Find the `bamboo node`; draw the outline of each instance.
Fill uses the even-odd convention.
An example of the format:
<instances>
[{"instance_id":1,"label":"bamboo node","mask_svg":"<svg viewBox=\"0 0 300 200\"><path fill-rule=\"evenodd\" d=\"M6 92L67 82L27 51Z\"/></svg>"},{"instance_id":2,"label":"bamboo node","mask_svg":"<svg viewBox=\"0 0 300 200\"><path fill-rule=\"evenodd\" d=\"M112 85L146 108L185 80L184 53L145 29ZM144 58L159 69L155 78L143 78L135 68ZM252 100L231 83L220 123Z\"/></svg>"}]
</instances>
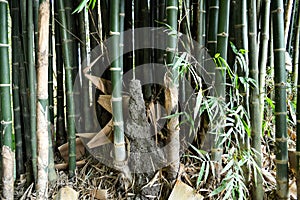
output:
<instances>
[{"instance_id":1,"label":"bamboo node","mask_svg":"<svg viewBox=\"0 0 300 200\"><path fill-rule=\"evenodd\" d=\"M283 137L281 138L277 138L275 139L277 143L278 142L287 142L288 138Z\"/></svg>"},{"instance_id":2,"label":"bamboo node","mask_svg":"<svg viewBox=\"0 0 300 200\"><path fill-rule=\"evenodd\" d=\"M275 52L280 51L286 52L285 51L287 50L284 48L280 48L272 50Z\"/></svg>"},{"instance_id":3,"label":"bamboo node","mask_svg":"<svg viewBox=\"0 0 300 200\"><path fill-rule=\"evenodd\" d=\"M6 0L0 0L0 3L4 3L8 4L8 1Z\"/></svg>"},{"instance_id":4,"label":"bamboo node","mask_svg":"<svg viewBox=\"0 0 300 200\"><path fill-rule=\"evenodd\" d=\"M0 87L10 87L12 85L8 84L0 84Z\"/></svg>"},{"instance_id":5,"label":"bamboo node","mask_svg":"<svg viewBox=\"0 0 300 200\"><path fill-rule=\"evenodd\" d=\"M210 6L209 9L219 9L219 6Z\"/></svg>"},{"instance_id":6,"label":"bamboo node","mask_svg":"<svg viewBox=\"0 0 300 200\"><path fill-rule=\"evenodd\" d=\"M121 71L123 69L119 68L116 68L112 67L111 66L110 71Z\"/></svg>"},{"instance_id":7,"label":"bamboo node","mask_svg":"<svg viewBox=\"0 0 300 200\"><path fill-rule=\"evenodd\" d=\"M275 159L275 163L278 164L288 164L288 160L281 160Z\"/></svg>"},{"instance_id":8,"label":"bamboo node","mask_svg":"<svg viewBox=\"0 0 300 200\"><path fill-rule=\"evenodd\" d=\"M286 86L286 83L285 82L282 82L274 84L276 86Z\"/></svg>"},{"instance_id":9,"label":"bamboo node","mask_svg":"<svg viewBox=\"0 0 300 200\"><path fill-rule=\"evenodd\" d=\"M217 44L217 41L207 41L208 44Z\"/></svg>"},{"instance_id":10,"label":"bamboo node","mask_svg":"<svg viewBox=\"0 0 300 200\"><path fill-rule=\"evenodd\" d=\"M287 115L287 112L275 112L275 115Z\"/></svg>"},{"instance_id":11,"label":"bamboo node","mask_svg":"<svg viewBox=\"0 0 300 200\"><path fill-rule=\"evenodd\" d=\"M122 97L113 97L111 98L112 102L122 101Z\"/></svg>"},{"instance_id":12,"label":"bamboo node","mask_svg":"<svg viewBox=\"0 0 300 200\"><path fill-rule=\"evenodd\" d=\"M0 43L0 47L9 47L9 44ZM1 3L1 0L0 1Z\"/></svg>"},{"instance_id":13,"label":"bamboo node","mask_svg":"<svg viewBox=\"0 0 300 200\"><path fill-rule=\"evenodd\" d=\"M224 37L228 37L228 34L224 32L217 34L217 36Z\"/></svg>"},{"instance_id":14,"label":"bamboo node","mask_svg":"<svg viewBox=\"0 0 300 200\"><path fill-rule=\"evenodd\" d=\"M217 152L222 152L223 149L219 148L212 148L211 151L212 153Z\"/></svg>"},{"instance_id":15,"label":"bamboo node","mask_svg":"<svg viewBox=\"0 0 300 200\"><path fill-rule=\"evenodd\" d=\"M124 122L122 121L119 122L115 121L113 123L114 126L123 126L124 124ZM123 143L125 142L121 143L119 144L125 144ZM116 145L116 144L115 143L115 145Z\"/></svg>"},{"instance_id":16,"label":"bamboo node","mask_svg":"<svg viewBox=\"0 0 300 200\"><path fill-rule=\"evenodd\" d=\"M176 6L167 6L166 9L167 10L171 9L176 10L178 10L178 7Z\"/></svg>"},{"instance_id":17,"label":"bamboo node","mask_svg":"<svg viewBox=\"0 0 300 200\"><path fill-rule=\"evenodd\" d=\"M2 119L1 124L5 125L12 124L12 121L6 121L3 120Z\"/></svg>"},{"instance_id":18,"label":"bamboo node","mask_svg":"<svg viewBox=\"0 0 300 200\"><path fill-rule=\"evenodd\" d=\"M110 30L109 35L120 35L120 32L117 32L111 31Z\"/></svg>"}]
</instances>

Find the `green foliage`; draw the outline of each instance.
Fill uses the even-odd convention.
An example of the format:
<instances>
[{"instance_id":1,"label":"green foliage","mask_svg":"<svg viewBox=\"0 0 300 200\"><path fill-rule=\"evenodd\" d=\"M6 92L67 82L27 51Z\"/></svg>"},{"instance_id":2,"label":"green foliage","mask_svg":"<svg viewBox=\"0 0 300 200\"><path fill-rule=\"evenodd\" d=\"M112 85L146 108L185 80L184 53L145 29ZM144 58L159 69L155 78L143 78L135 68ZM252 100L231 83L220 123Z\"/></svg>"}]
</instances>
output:
<instances>
[{"instance_id":1,"label":"green foliage","mask_svg":"<svg viewBox=\"0 0 300 200\"><path fill-rule=\"evenodd\" d=\"M199 114L207 113L211 124L215 124L224 119L225 123L224 125L220 124L225 131L220 134L217 131L218 127L214 126L210 126L210 128L214 127L216 130L208 130L216 133L215 141L219 141L224 147L222 159L223 168L220 173L221 177L220 183L216 185L214 189L209 196L215 199L245 199L250 195L249 188L245 185L249 180L248 174L245 174L244 170L245 166L256 182L258 176L262 177L260 170L255 160L255 150L250 148L245 150L246 137L251 137L250 122L249 114L246 107L241 102L245 101L247 97L240 94L239 88L256 87L257 83L253 79L245 77L239 77L219 54L216 54L214 59L217 66L225 66L228 76L227 85L226 102L220 98L210 96L201 98L201 104L199 110ZM215 179L216 177L215 161L212 161L209 153L201 150L193 146L190 146L196 154L187 156L198 161L201 165L196 182L196 187L199 189L206 186L205 184L209 178ZM246 70L246 63L243 54L247 51L243 50L237 50L233 44L232 45L233 50L236 54L236 58L242 69Z\"/></svg>"},{"instance_id":2,"label":"green foliage","mask_svg":"<svg viewBox=\"0 0 300 200\"><path fill-rule=\"evenodd\" d=\"M83 0L73 12L74 13L72 14L77 13L81 12L86 6L88 10L89 7L92 7L93 10L95 6L97 0Z\"/></svg>"}]
</instances>

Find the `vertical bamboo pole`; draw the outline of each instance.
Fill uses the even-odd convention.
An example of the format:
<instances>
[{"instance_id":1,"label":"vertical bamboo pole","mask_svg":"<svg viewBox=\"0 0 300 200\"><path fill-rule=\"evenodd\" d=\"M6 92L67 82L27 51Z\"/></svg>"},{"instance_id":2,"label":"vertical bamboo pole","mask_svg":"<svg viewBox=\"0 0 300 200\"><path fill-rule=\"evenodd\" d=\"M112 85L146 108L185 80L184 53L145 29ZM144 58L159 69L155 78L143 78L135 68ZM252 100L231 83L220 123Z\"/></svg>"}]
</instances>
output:
<instances>
[{"instance_id":1,"label":"vertical bamboo pole","mask_svg":"<svg viewBox=\"0 0 300 200\"><path fill-rule=\"evenodd\" d=\"M88 132L92 131L92 123L90 106L89 97L89 80L84 76L82 76L82 87L81 89L83 94L81 99L82 103L82 107L83 119L82 117L83 123L83 128L82 126L84 132ZM79 31L80 45L80 54L82 70L87 66L87 45L86 47L87 42L86 35L85 19L84 14L85 16L85 9L78 14Z\"/></svg>"},{"instance_id":2,"label":"vertical bamboo pole","mask_svg":"<svg viewBox=\"0 0 300 200\"><path fill-rule=\"evenodd\" d=\"M32 169L31 155L32 155L30 136L30 115L28 98L27 87L28 89L28 84L26 79L27 75L26 71L27 67L27 58L25 53L27 50L27 18L26 7L27 1L19 1L20 3L20 13L21 19L23 19L21 22L21 37L22 41L21 44L22 48L20 50L20 61L21 59L20 66L20 91L21 105L23 121L22 125L24 128L24 136L25 146L30 147L25 149L26 157L26 172L28 173L27 180L28 183L31 183L33 174Z\"/></svg>"},{"instance_id":3,"label":"vertical bamboo pole","mask_svg":"<svg viewBox=\"0 0 300 200\"><path fill-rule=\"evenodd\" d=\"M217 47L217 34L218 24L219 6L219 0L212 0L211 2L210 0L209 11L209 16L208 33L208 37L207 46L209 54L213 57L215 55Z\"/></svg>"},{"instance_id":4,"label":"vertical bamboo pole","mask_svg":"<svg viewBox=\"0 0 300 200\"><path fill-rule=\"evenodd\" d=\"M68 35L67 29L67 22L65 13L65 9L63 0L60 0L56 3L58 3L58 8L59 20L62 26L60 28L61 39L62 43L62 47L63 59L65 71L65 78L67 106L67 131L68 135L69 153L69 176L72 177L75 175L76 161L76 145L75 138L76 140L75 131L75 122L74 118L75 110L74 106L73 87L72 68L71 61L72 57L71 59L73 49L71 49L70 42Z\"/></svg>"},{"instance_id":5,"label":"vertical bamboo pole","mask_svg":"<svg viewBox=\"0 0 300 200\"><path fill-rule=\"evenodd\" d=\"M251 124L251 128L252 146L255 150L255 157L254 159L260 170L262 166L261 144L262 126L262 119L256 116L260 116L259 95L259 87L258 85L254 87L250 87L250 110ZM249 0L248 3L248 19L249 27L248 31L249 43L249 76L259 84L258 73L259 73L258 68L258 60L257 33L256 4L256 0ZM263 181L261 176L257 176L252 180L256 180L254 187L253 193L254 199L258 200L263 199L264 195L263 188Z\"/></svg>"},{"instance_id":6,"label":"vertical bamboo pole","mask_svg":"<svg viewBox=\"0 0 300 200\"><path fill-rule=\"evenodd\" d=\"M24 51L27 53L28 73L29 98L30 121L30 128L32 159L32 164L34 179L36 182L37 174L37 163L36 158L37 160L36 133L36 73L34 59L34 34L33 13L33 7L32 2L33 1L29 0L27 2L27 29L28 27L27 36L27 51Z\"/></svg>"},{"instance_id":7,"label":"vertical bamboo pole","mask_svg":"<svg viewBox=\"0 0 300 200\"><path fill-rule=\"evenodd\" d=\"M178 80L178 69L175 69L173 66L176 61L177 41L177 35L172 34L168 37L167 42L167 48L166 53L167 51L166 63L169 70L165 76L165 85L166 83L165 96L166 96L165 103L167 114L173 114L178 112L178 89L179 85ZM170 164L168 167L168 177L172 182L177 176L179 165L179 151L180 147L179 138L179 126L178 128L179 121L178 117L172 117L167 123L168 135L167 142L168 140L167 155L167 159ZM166 0L166 6L167 24L171 27L173 31L177 31L178 0Z\"/></svg>"},{"instance_id":8,"label":"vertical bamboo pole","mask_svg":"<svg viewBox=\"0 0 300 200\"><path fill-rule=\"evenodd\" d=\"M116 164L121 163L119 162L124 162L127 158L125 147L124 132L123 114L122 105L122 70L120 66L120 60L118 59L119 53L120 34L119 30L120 26L119 21L119 10L120 0L116 0L112 0L110 6L110 35L112 38L112 43L113 45L111 54L114 59L111 64L111 69L110 67L111 75L113 92L112 93L112 112L113 116L114 134L114 157Z\"/></svg>"},{"instance_id":9,"label":"vertical bamboo pole","mask_svg":"<svg viewBox=\"0 0 300 200\"><path fill-rule=\"evenodd\" d=\"M12 28L12 72L13 94L13 98L14 120L15 141L16 147L16 171L18 179L22 173L23 175L25 171L24 168L24 163L25 159L23 159L23 148L22 131L21 116L20 93L20 81L19 77L20 71L20 56L21 46L19 34L20 26L19 18L20 20L19 9L19 1L13 0L11 6Z\"/></svg>"},{"instance_id":10,"label":"vertical bamboo pole","mask_svg":"<svg viewBox=\"0 0 300 200\"><path fill-rule=\"evenodd\" d=\"M48 199L48 175L49 153L49 144L48 121L48 70L49 34L49 21L50 9L49 2L50 1L46 0L40 3L39 9L38 30L38 39L37 78L37 101L36 105L37 113L37 153L38 157L37 162L37 182L36 186L37 194L37 199Z\"/></svg>"},{"instance_id":11,"label":"vertical bamboo pole","mask_svg":"<svg viewBox=\"0 0 300 200\"><path fill-rule=\"evenodd\" d=\"M260 104L260 116L261 120L263 120L264 108L264 102L266 93L265 90L266 70L268 55L268 46L270 31L269 32L270 26L270 4L271 0L265 0L261 3L263 4L262 17L262 26L260 46L261 46L259 53L260 53L259 60L260 60L259 65L259 84Z\"/></svg>"},{"instance_id":12,"label":"vertical bamboo pole","mask_svg":"<svg viewBox=\"0 0 300 200\"><path fill-rule=\"evenodd\" d=\"M218 23L217 46L217 51L224 60L228 59L227 58L227 54L229 29L230 0L220 0L220 9ZM221 165L221 158L223 150L221 143L222 139L221 134L222 136L225 121L224 116L220 116L220 122L218 122L216 132L217 135L215 143L212 149L212 160L216 162L216 169L217 173L216 175L219 180ZM226 67L223 63L219 63L216 68L215 73L215 95L220 99L221 103L225 101L225 96L226 74ZM224 113L220 113L221 115Z\"/></svg>"},{"instance_id":13,"label":"vertical bamboo pole","mask_svg":"<svg viewBox=\"0 0 300 200\"><path fill-rule=\"evenodd\" d=\"M63 62L62 56L56 56L56 63L57 83L57 98L56 96L57 104L57 110L56 131L56 145L57 147L65 143L66 141L65 120L64 106L65 104L64 83ZM56 55L62 55L62 47L60 33L60 23L59 25L57 21L55 24L55 49ZM56 2L55 4L55 14L57 20L58 18L58 6Z\"/></svg>"},{"instance_id":14,"label":"vertical bamboo pole","mask_svg":"<svg viewBox=\"0 0 300 200\"><path fill-rule=\"evenodd\" d=\"M2 149L2 185L2 196L4 199L13 200L14 190L14 156L12 138L12 123L11 102L10 89L11 91L10 73L9 58L9 54L8 47L9 49L8 32L8 1L0 1L0 64L0 90L1 112L1 122L2 128L1 133L1 137L3 137L1 149Z\"/></svg>"},{"instance_id":15,"label":"vertical bamboo pole","mask_svg":"<svg viewBox=\"0 0 300 200\"><path fill-rule=\"evenodd\" d=\"M297 93L297 133L296 148L297 170L297 198L300 199L300 90L299 92L300 84L300 76L298 76L298 82L296 83L298 92ZM299 62L300 62L299 50L300 44L300 12L298 11L296 31L295 52L296 50L294 57L298 59L296 61L295 59L295 64L298 71L297 73L300 74Z\"/></svg>"},{"instance_id":16,"label":"vertical bamboo pole","mask_svg":"<svg viewBox=\"0 0 300 200\"><path fill-rule=\"evenodd\" d=\"M271 3L271 9L273 21L273 33L274 41L273 39L274 50L274 71L275 93L275 118L276 152L276 163L277 171L276 175L277 185L277 194L279 199L289 199L288 184L288 163L287 140L288 139L287 132L287 121L286 114L287 116L286 97L286 82L285 59L285 52L284 29L284 9L283 0L272 0Z\"/></svg>"}]
</instances>

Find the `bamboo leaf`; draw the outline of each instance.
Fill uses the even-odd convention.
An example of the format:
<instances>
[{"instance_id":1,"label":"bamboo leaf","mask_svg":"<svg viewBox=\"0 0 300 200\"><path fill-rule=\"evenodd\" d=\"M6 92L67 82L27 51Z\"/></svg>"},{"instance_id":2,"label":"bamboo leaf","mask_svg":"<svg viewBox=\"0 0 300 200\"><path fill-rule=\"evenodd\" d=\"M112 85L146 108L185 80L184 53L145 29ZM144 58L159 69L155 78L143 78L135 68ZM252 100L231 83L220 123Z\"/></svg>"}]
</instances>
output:
<instances>
[{"instance_id":1,"label":"bamboo leaf","mask_svg":"<svg viewBox=\"0 0 300 200\"><path fill-rule=\"evenodd\" d=\"M91 0L82 0L82 1L78 6L73 12L72 14L81 12L84 8L87 3L88 2Z\"/></svg>"},{"instance_id":2,"label":"bamboo leaf","mask_svg":"<svg viewBox=\"0 0 300 200\"><path fill-rule=\"evenodd\" d=\"M201 183L205 168L205 162L203 162L200 170L199 173L196 184L197 189L198 188L200 184Z\"/></svg>"},{"instance_id":3,"label":"bamboo leaf","mask_svg":"<svg viewBox=\"0 0 300 200\"><path fill-rule=\"evenodd\" d=\"M194 109L194 118L193 119L195 120L198 114L200 109L200 105L202 104L203 96L201 90L200 90L197 95L196 100L196 105Z\"/></svg>"},{"instance_id":4,"label":"bamboo leaf","mask_svg":"<svg viewBox=\"0 0 300 200\"><path fill-rule=\"evenodd\" d=\"M221 184L221 185L210 193L208 196L211 197L220 193L226 189L226 184L223 180Z\"/></svg>"},{"instance_id":5,"label":"bamboo leaf","mask_svg":"<svg viewBox=\"0 0 300 200\"><path fill-rule=\"evenodd\" d=\"M223 169L220 174L224 174L225 173L233 166L234 162L233 158L231 161L230 159L230 161Z\"/></svg>"}]
</instances>

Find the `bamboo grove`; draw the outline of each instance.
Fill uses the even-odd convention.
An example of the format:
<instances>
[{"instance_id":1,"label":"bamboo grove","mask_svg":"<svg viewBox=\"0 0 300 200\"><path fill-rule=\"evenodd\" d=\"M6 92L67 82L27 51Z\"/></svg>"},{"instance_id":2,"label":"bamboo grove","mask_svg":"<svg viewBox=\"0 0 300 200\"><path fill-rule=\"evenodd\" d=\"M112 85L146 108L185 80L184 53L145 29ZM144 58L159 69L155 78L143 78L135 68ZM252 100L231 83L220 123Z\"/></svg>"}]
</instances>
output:
<instances>
[{"instance_id":1,"label":"bamboo grove","mask_svg":"<svg viewBox=\"0 0 300 200\"><path fill-rule=\"evenodd\" d=\"M143 68L143 77L149 84L157 78L155 62L165 66L164 85L148 84L141 86L143 107L139 120L146 124L150 123L155 131L156 145L169 143L166 149L166 158L169 162L161 172L169 184L165 199L182 173L182 166L194 161L196 174L189 183L197 192L212 199L254 199L261 200L267 197L267 181L265 171L270 170L265 157L269 157L276 172L276 198L289 200L289 183L291 163L289 148L295 148L294 157L298 196L300 198L300 94L297 90L300 86L299 66L300 24L299 0L149 0L78 0L74 1L64 0L0 0L0 105L1 131L0 190L4 199L14 199L16 182L25 177L27 187L34 183L37 199L48 199L48 186L57 180L56 164L60 146L67 143L68 147L67 163L70 180L74 181L80 168L76 164L77 139L86 133L95 137L89 142L83 142L88 150L105 131L112 132L110 149L105 150L113 159L112 166L126 179L128 188L133 182L139 192L152 177L142 181L131 173L129 146L141 144L127 133L128 122L135 124L134 117L127 122L125 103L128 94L133 99L132 95L126 93L123 78L127 72L131 72L135 80L140 65L152 63L148 68ZM124 32L147 27L161 29L168 33L166 40L160 41L154 36L132 34L130 40ZM92 66L94 62L105 62L93 54L93 49L106 50L107 39L110 45L109 49L111 61L107 70ZM182 153L181 141L183 132L188 132L181 126L188 121L195 134L189 148ZM136 45L146 45L148 38L153 46L165 45L166 49L134 49ZM193 102L188 107L195 117L184 117L183 106L179 102ZM155 104L164 104L165 116L160 116ZM202 72L210 75L213 85L205 84ZM165 121L159 136L157 116ZM178 49L183 46L190 56L183 54ZM128 42L133 48L131 52L125 52ZM290 131L296 132L297 138L291 139ZM207 57L214 63L207 67ZM107 99L108 107L100 103ZM291 140L295 140L295 146L290 147ZM96 75L105 70L100 78ZM79 80L79 88L74 87ZM99 131L99 123L104 128ZM152 176L150 172L142 176ZM205 188L210 183L209 189Z\"/></svg>"}]
</instances>

